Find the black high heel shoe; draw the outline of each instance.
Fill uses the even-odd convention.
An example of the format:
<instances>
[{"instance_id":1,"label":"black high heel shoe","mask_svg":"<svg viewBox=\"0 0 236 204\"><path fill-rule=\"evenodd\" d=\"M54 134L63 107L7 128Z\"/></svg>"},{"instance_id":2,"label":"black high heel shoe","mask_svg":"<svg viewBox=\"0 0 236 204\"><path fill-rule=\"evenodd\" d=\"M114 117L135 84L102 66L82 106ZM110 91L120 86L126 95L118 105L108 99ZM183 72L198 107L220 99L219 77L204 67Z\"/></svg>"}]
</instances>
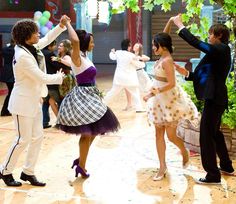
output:
<instances>
[{"instance_id":1,"label":"black high heel shoe","mask_svg":"<svg viewBox=\"0 0 236 204\"><path fill-rule=\"evenodd\" d=\"M83 170L78 164L75 170L75 177L78 177L79 172L80 173L82 178L88 178L90 175Z\"/></svg>"},{"instance_id":2,"label":"black high heel shoe","mask_svg":"<svg viewBox=\"0 0 236 204\"><path fill-rule=\"evenodd\" d=\"M71 168L72 168L73 170L74 166L78 166L79 164L79 158L74 160Z\"/></svg>"}]
</instances>

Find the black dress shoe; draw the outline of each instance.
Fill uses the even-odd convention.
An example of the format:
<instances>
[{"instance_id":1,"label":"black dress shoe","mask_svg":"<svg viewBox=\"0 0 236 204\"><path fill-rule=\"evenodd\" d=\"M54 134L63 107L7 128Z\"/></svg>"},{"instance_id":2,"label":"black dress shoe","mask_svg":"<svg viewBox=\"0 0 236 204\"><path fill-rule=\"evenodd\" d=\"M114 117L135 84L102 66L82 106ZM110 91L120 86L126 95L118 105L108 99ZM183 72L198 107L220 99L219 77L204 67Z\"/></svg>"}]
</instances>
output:
<instances>
[{"instance_id":1,"label":"black dress shoe","mask_svg":"<svg viewBox=\"0 0 236 204\"><path fill-rule=\"evenodd\" d=\"M0 173L0 179L3 179L4 183L8 186L16 186L14 187L19 186L20 186L23 184L17 181L15 181L15 180L12 175L13 174L4 175Z\"/></svg>"},{"instance_id":2,"label":"black dress shoe","mask_svg":"<svg viewBox=\"0 0 236 204\"><path fill-rule=\"evenodd\" d=\"M1 116L11 116L13 115L9 112L3 112L2 111Z\"/></svg>"},{"instance_id":3,"label":"black dress shoe","mask_svg":"<svg viewBox=\"0 0 236 204\"><path fill-rule=\"evenodd\" d=\"M210 180L206 178L199 178L201 179L196 179L195 182L199 184L208 185L221 185L221 180Z\"/></svg>"},{"instance_id":4,"label":"black dress shoe","mask_svg":"<svg viewBox=\"0 0 236 204\"><path fill-rule=\"evenodd\" d=\"M235 172L233 168L223 169L224 168L219 168L220 172L225 175L234 176L235 174Z\"/></svg>"},{"instance_id":5,"label":"black dress shoe","mask_svg":"<svg viewBox=\"0 0 236 204\"><path fill-rule=\"evenodd\" d=\"M22 171L20 178L20 179L24 181L28 181L32 184L30 185L37 186L42 186L42 187L46 185L46 183L40 182L38 181L35 175L28 175L23 172Z\"/></svg>"},{"instance_id":6,"label":"black dress shoe","mask_svg":"<svg viewBox=\"0 0 236 204\"><path fill-rule=\"evenodd\" d=\"M47 124L45 125L43 125L43 129L46 129L52 127L51 125Z\"/></svg>"}]
</instances>

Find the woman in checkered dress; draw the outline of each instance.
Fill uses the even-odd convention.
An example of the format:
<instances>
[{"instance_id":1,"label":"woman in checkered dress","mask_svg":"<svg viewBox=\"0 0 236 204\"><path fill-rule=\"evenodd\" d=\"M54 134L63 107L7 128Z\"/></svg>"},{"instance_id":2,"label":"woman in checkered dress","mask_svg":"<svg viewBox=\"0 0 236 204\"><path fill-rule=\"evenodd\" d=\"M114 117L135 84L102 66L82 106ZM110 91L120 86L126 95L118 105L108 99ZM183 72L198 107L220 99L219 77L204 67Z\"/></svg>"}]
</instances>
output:
<instances>
[{"instance_id":1,"label":"woman in checkered dress","mask_svg":"<svg viewBox=\"0 0 236 204\"><path fill-rule=\"evenodd\" d=\"M81 135L79 143L79 147L80 157L73 161L72 169L75 165L76 178L80 172L83 178L90 177L85 168L87 157L90 147L96 135L117 131L120 125L116 117L109 107L104 104L99 96L99 92L95 85L96 68L87 56L87 52L91 51L94 47L93 35L83 30L74 30L70 23L67 24L68 31L72 44L72 51L71 56L72 62L71 67L77 81L77 84L68 95L64 98L60 107L57 120L57 124L60 129L68 133L80 134Z\"/></svg>"}]
</instances>

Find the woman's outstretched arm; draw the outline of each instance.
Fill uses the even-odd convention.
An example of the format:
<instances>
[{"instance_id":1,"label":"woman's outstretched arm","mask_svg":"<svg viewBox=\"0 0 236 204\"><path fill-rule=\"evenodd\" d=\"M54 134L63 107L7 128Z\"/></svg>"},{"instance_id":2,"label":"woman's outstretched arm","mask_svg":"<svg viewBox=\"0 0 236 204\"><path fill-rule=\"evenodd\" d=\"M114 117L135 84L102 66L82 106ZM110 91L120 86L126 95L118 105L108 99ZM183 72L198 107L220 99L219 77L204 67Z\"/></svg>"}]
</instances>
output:
<instances>
[{"instance_id":1,"label":"woman's outstretched arm","mask_svg":"<svg viewBox=\"0 0 236 204\"><path fill-rule=\"evenodd\" d=\"M69 23L68 21L67 26L69 37L71 41L72 45L71 60L75 66L80 67L81 63L80 52L80 42L76 32L75 31L70 22Z\"/></svg>"}]
</instances>

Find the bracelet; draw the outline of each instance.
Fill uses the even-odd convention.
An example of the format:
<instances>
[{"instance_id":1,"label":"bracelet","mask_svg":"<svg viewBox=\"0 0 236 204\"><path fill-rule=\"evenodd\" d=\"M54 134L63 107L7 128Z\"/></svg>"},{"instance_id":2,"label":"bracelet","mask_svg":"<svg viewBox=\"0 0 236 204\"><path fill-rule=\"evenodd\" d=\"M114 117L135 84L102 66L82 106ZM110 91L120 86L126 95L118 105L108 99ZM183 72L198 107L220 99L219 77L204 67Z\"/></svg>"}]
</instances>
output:
<instances>
[{"instance_id":1,"label":"bracelet","mask_svg":"<svg viewBox=\"0 0 236 204\"><path fill-rule=\"evenodd\" d=\"M158 95L156 94L161 93L161 91L159 87L157 88L155 88L151 93L154 95Z\"/></svg>"}]
</instances>

